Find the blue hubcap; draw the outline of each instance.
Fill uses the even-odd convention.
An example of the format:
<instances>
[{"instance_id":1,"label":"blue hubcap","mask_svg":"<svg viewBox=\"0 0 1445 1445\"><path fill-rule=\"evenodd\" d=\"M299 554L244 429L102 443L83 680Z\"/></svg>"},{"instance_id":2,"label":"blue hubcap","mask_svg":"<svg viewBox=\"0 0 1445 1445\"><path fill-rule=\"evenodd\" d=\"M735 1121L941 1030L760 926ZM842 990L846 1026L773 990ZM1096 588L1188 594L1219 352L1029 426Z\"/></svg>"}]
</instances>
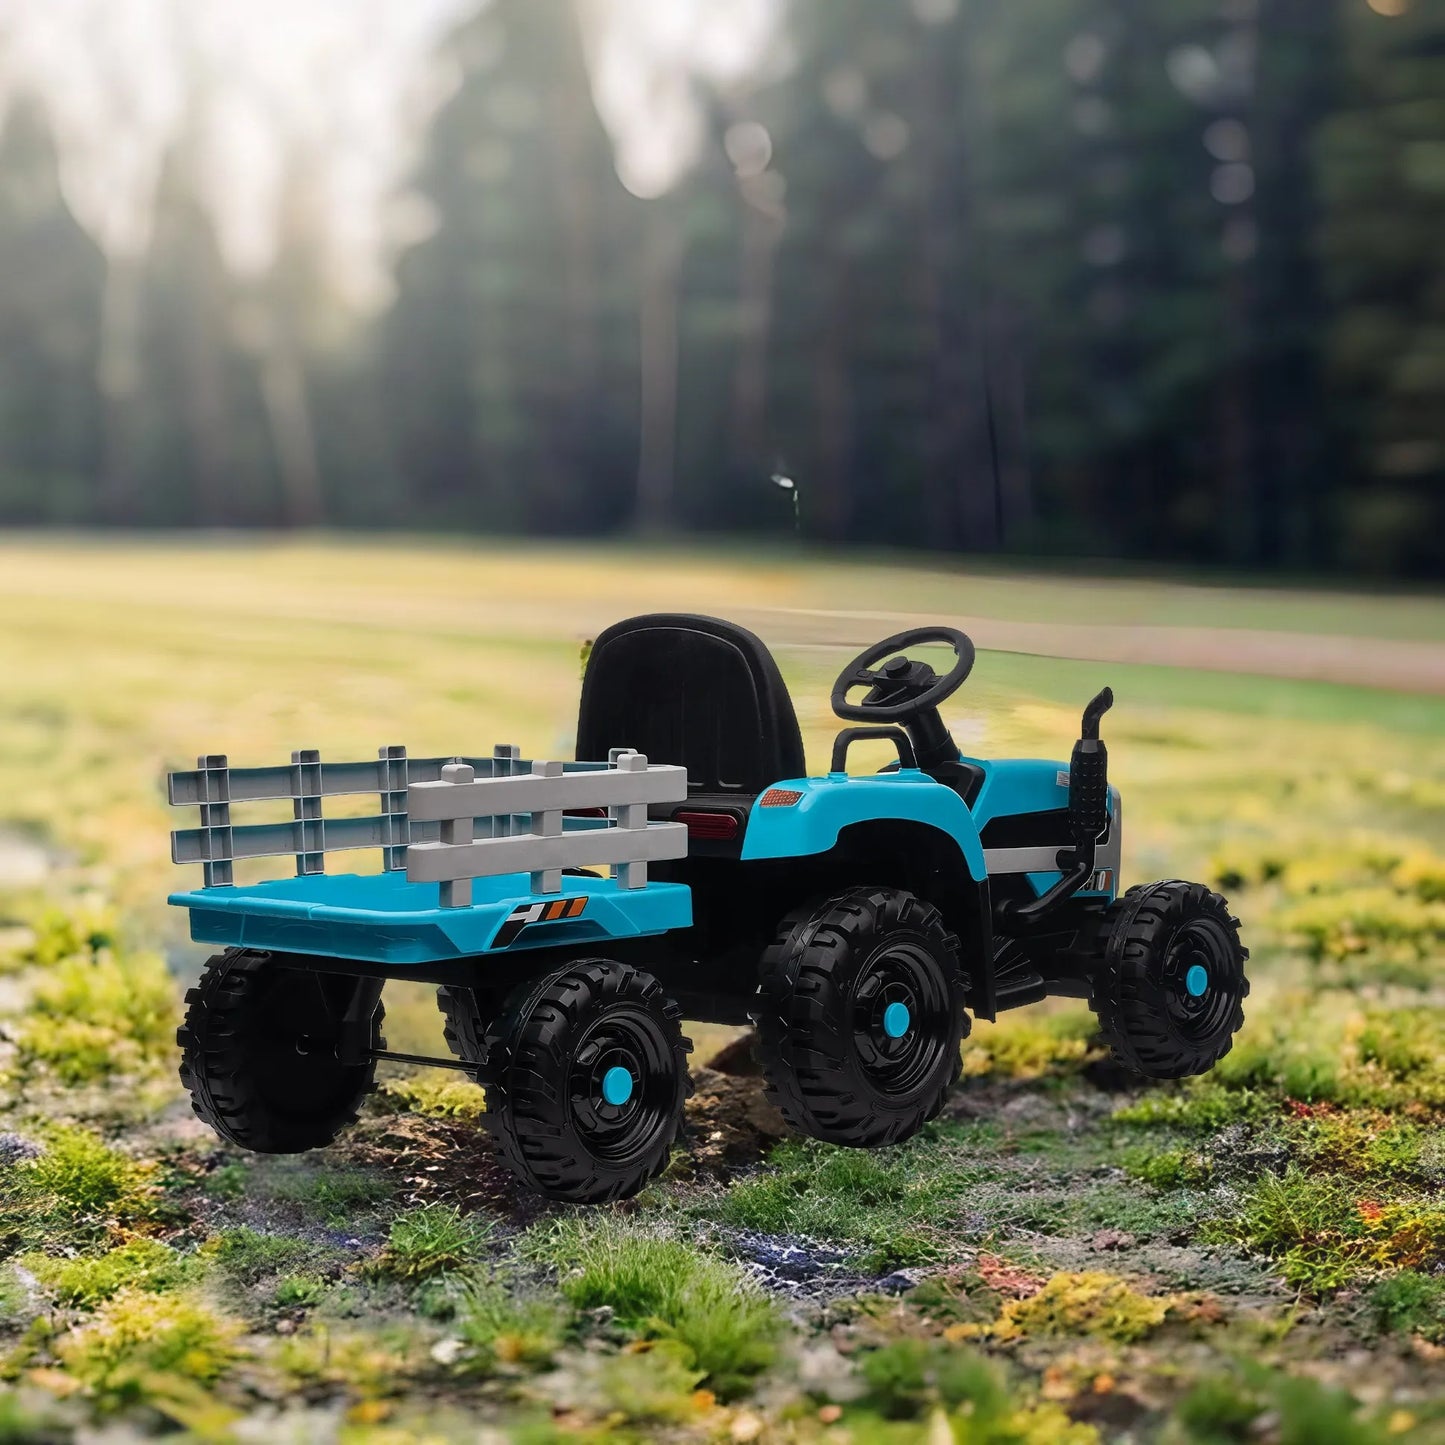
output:
<instances>
[{"instance_id":1,"label":"blue hubcap","mask_svg":"<svg viewBox=\"0 0 1445 1445\"><path fill-rule=\"evenodd\" d=\"M907 1006L900 1002L892 1002L885 1008L883 1016L883 1028L886 1035L891 1039L901 1038L908 1032L911 1022L910 1012Z\"/></svg>"},{"instance_id":2,"label":"blue hubcap","mask_svg":"<svg viewBox=\"0 0 1445 1445\"><path fill-rule=\"evenodd\" d=\"M1201 997L1207 990L1209 983L1208 971L1202 966L1197 964L1189 968L1185 976L1185 988L1190 996L1196 998Z\"/></svg>"},{"instance_id":3,"label":"blue hubcap","mask_svg":"<svg viewBox=\"0 0 1445 1445\"><path fill-rule=\"evenodd\" d=\"M602 1096L607 1105L620 1106L628 1102L633 1093L634 1081L631 1074L626 1068L615 1066L608 1069L603 1076L601 1087Z\"/></svg>"}]
</instances>

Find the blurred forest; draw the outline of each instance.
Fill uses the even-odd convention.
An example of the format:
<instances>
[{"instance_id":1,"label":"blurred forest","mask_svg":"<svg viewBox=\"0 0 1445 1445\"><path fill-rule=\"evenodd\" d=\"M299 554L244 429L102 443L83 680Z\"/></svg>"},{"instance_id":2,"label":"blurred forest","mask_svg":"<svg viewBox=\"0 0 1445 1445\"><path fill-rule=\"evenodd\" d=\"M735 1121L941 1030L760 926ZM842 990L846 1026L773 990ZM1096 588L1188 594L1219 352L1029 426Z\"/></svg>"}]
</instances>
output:
<instances>
[{"instance_id":1,"label":"blurred forest","mask_svg":"<svg viewBox=\"0 0 1445 1445\"><path fill-rule=\"evenodd\" d=\"M288 168L279 248L266 274L242 277L227 266L206 199L205 160L184 134L165 157L145 254L109 256L66 206L53 124L40 94L12 94L0 137L0 520L12 524L379 527L563 535L792 532L794 505L776 477L796 480L799 530L813 540L1403 576L1445 574L1445 3L1421 0L789 0L765 64L741 83L691 78L708 130L701 156L666 194L644 199L624 188L593 95L583 29L572 0L494 0L450 32L437 59L457 79L423 134L406 190L428 206L428 232L390 259L395 287L379 311L344 304L328 276L326 227L303 152Z\"/></svg>"}]
</instances>

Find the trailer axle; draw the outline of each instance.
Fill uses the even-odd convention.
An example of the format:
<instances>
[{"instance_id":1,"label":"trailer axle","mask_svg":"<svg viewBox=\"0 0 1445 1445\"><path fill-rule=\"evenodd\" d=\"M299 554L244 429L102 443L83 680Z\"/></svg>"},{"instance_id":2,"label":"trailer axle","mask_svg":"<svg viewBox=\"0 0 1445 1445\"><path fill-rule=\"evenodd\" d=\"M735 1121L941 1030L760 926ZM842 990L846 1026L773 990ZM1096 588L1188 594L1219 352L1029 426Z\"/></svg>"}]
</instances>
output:
<instances>
[{"instance_id":1,"label":"trailer axle","mask_svg":"<svg viewBox=\"0 0 1445 1445\"><path fill-rule=\"evenodd\" d=\"M475 1066L460 1060L402 1053L388 1050L369 1050L367 1057L373 1061L385 1061L456 1070L469 1073Z\"/></svg>"}]
</instances>

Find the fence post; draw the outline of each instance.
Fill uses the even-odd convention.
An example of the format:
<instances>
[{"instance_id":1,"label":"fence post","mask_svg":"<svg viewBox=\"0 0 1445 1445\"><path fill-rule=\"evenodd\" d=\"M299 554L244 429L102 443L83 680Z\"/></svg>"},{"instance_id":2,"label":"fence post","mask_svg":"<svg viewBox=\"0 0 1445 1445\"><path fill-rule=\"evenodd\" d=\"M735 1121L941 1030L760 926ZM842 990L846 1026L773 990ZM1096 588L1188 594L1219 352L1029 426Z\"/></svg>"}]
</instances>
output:
<instances>
[{"instance_id":1,"label":"fence post","mask_svg":"<svg viewBox=\"0 0 1445 1445\"><path fill-rule=\"evenodd\" d=\"M405 868L406 845L409 840L407 809L407 786L408 776L407 751L404 746L389 746L378 749L380 780L380 806L383 817L383 866L385 871L399 871Z\"/></svg>"},{"instance_id":2,"label":"fence post","mask_svg":"<svg viewBox=\"0 0 1445 1445\"><path fill-rule=\"evenodd\" d=\"M520 747L514 744L495 744L493 750L493 764L491 777L509 777L517 775L521 756ZM487 837L510 837L514 832L512 815L493 815L487 819Z\"/></svg>"},{"instance_id":3,"label":"fence post","mask_svg":"<svg viewBox=\"0 0 1445 1445\"><path fill-rule=\"evenodd\" d=\"M298 821L299 847L296 854L296 870L298 877L324 873L324 824L322 816L322 785L319 750L298 750L291 754L292 768L293 816Z\"/></svg>"},{"instance_id":4,"label":"fence post","mask_svg":"<svg viewBox=\"0 0 1445 1445\"><path fill-rule=\"evenodd\" d=\"M440 906L444 908L470 906L472 902L472 879L451 880L439 883ZM474 841L473 819L470 814L463 818L442 821L439 826L440 840L443 844L466 844ZM441 780L450 783L469 783L474 781L475 773L472 766L464 763L453 763L442 766Z\"/></svg>"},{"instance_id":5,"label":"fence post","mask_svg":"<svg viewBox=\"0 0 1445 1445\"><path fill-rule=\"evenodd\" d=\"M558 809L546 809L532 814L531 834L541 837L557 837L562 833L562 811ZM561 869L538 870L530 875L530 888L533 893L550 894L561 893ZM531 773L538 777L557 777L563 774L563 764L559 761L535 761Z\"/></svg>"},{"instance_id":6,"label":"fence post","mask_svg":"<svg viewBox=\"0 0 1445 1445\"><path fill-rule=\"evenodd\" d=\"M197 757L197 766L201 775L202 799L199 805L200 827L207 830L206 841L207 860L203 863L203 886L210 887L233 884L232 844L230 830L229 771L227 755L202 755Z\"/></svg>"},{"instance_id":7,"label":"fence post","mask_svg":"<svg viewBox=\"0 0 1445 1445\"><path fill-rule=\"evenodd\" d=\"M608 810L614 826L627 830L646 829L648 822L646 803L616 805ZM632 889L644 887L647 881L647 866L645 862L628 862L612 866L612 874L624 888ZM648 761L645 754L614 748L609 754L609 761L619 771L634 773L647 771Z\"/></svg>"}]
</instances>

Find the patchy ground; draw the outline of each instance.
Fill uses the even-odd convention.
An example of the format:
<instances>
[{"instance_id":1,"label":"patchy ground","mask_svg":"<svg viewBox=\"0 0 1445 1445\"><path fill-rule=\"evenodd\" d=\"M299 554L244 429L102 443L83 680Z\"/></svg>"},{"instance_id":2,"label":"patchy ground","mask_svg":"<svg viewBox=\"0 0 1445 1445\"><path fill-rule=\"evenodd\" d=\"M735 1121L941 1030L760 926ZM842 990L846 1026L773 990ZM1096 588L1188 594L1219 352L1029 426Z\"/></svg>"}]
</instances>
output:
<instances>
[{"instance_id":1,"label":"patchy ground","mask_svg":"<svg viewBox=\"0 0 1445 1445\"><path fill-rule=\"evenodd\" d=\"M959 703L956 733L979 753L1066 754L1080 702L1105 680L1121 695L1107 725L1115 778L1126 794L1126 875L1204 877L1228 892L1244 920L1255 986L1238 1046L1206 1080L1145 1087L1103 1057L1081 1004L1038 1006L975 1027L949 1109L915 1141L870 1154L787 1137L736 1032L700 1029L687 1136L666 1176L638 1199L605 1210L561 1210L518 1190L484 1146L476 1086L453 1074L390 1070L357 1126L329 1149L288 1159L247 1156L222 1145L192 1117L174 1079L178 991L201 959L159 902L170 884L160 773L206 747L261 763L317 740L336 758L399 739L432 751L515 738L532 754L560 753L577 686L576 637L532 611L529 637L441 625L443 597L477 570L404 555L361 599L333 591L362 558L317 553L334 576L308 610L291 558L258 560L254 596L235 584L226 617L165 613L160 592L203 580L212 559L182 550L149 581L103 554L92 567L44 556L30 574L30 627L0 635L0 1441L432 1442L667 1440L882 1442L1425 1443L1445 1430L1445 703L1307 683L984 654ZM718 564L673 575L687 605L884 608L884 569L820 570L802 583ZM560 607L594 595L617 614L663 604L662 581L592 556L581 579L559 568ZM781 656L815 759L832 733L824 692L835 656L807 646ZM403 1050L436 1050L441 1029L427 989L388 987L388 1036ZM980 581L897 574L898 610L980 611ZM1422 645L1444 632L1438 606L1360 602L1359 628ZM1080 585L988 578L1024 622L1066 616ZM1350 602L1281 594L1269 625L1339 632ZM1147 602L1159 622L1184 621L1200 590L1155 587ZM522 562L509 562L514 618L546 589ZM1098 607L1113 624L1129 622L1130 588L1103 587ZM1229 593L1222 621L1245 628L1263 620Z\"/></svg>"}]
</instances>

